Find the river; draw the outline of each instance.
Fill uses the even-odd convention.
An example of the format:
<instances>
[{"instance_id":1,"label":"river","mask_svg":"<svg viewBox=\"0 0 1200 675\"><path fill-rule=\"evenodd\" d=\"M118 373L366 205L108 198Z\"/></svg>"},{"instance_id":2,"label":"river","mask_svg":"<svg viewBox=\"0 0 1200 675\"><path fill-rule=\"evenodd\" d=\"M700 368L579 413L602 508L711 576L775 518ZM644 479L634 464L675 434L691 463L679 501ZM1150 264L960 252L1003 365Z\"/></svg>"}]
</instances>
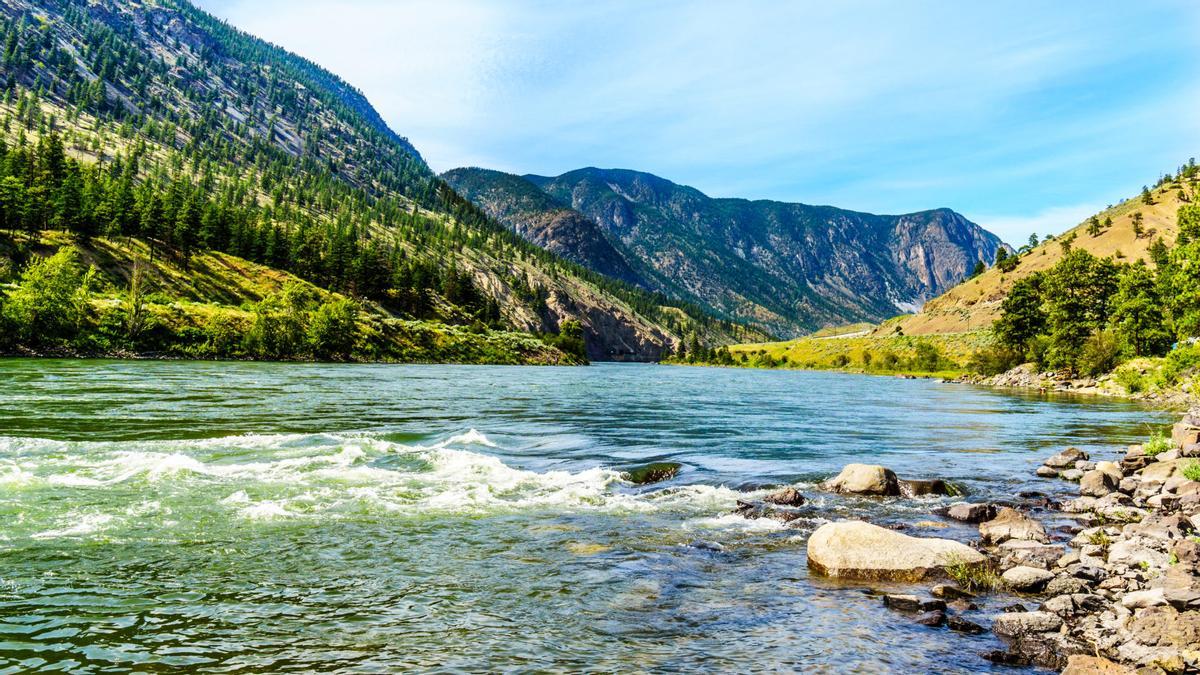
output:
<instances>
[{"instance_id":1,"label":"river","mask_svg":"<svg viewBox=\"0 0 1200 675\"><path fill-rule=\"evenodd\" d=\"M585 368L351 365L9 359L0 362L0 664L5 672L47 670L369 671L430 670L977 672L993 668L977 654L1000 645L990 634L971 637L912 624L858 586L815 578L805 568L805 537L825 520L860 516L881 523L935 522L947 526L909 532L969 540L975 530L930 515L946 498L872 500L824 495L813 485L853 460L885 464L905 478L942 477L961 485L974 499L1005 498L1023 490L1064 491L1070 486L1032 477L1033 469L1050 453L1072 444L1104 456L1175 418L1128 402L1014 394L956 384L831 373L601 364ZM809 516L789 525L729 515L737 497L779 484L797 484L810 499ZM653 461L680 462L680 475L659 485L635 486L621 479L620 469ZM1003 600L996 597L968 616L986 626Z\"/></svg>"}]
</instances>

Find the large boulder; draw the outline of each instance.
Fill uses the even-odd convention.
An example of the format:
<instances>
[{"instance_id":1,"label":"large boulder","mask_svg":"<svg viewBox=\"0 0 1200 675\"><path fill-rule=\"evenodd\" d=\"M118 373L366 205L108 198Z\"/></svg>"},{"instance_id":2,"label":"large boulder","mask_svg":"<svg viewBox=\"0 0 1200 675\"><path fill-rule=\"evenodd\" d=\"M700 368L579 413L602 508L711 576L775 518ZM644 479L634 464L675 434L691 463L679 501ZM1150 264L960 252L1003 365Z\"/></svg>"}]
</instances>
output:
<instances>
[{"instance_id":1,"label":"large boulder","mask_svg":"<svg viewBox=\"0 0 1200 675\"><path fill-rule=\"evenodd\" d=\"M830 577L862 580L915 582L939 572L948 565L957 564L980 565L987 559L980 553L961 543L945 539L913 537L861 521L840 521L823 525L810 536L807 543L808 565L816 572Z\"/></svg>"},{"instance_id":2,"label":"large boulder","mask_svg":"<svg viewBox=\"0 0 1200 675\"><path fill-rule=\"evenodd\" d=\"M985 544L998 544L1011 539L1021 539L1047 543L1049 539L1043 526L1035 520L1009 507L1002 507L993 520L979 524L979 531Z\"/></svg>"},{"instance_id":3,"label":"large boulder","mask_svg":"<svg viewBox=\"0 0 1200 675\"><path fill-rule=\"evenodd\" d=\"M1183 466L1193 460L1177 459L1173 460L1153 462L1138 472L1143 483L1163 484L1175 475L1180 475L1182 470Z\"/></svg>"},{"instance_id":4,"label":"large boulder","mask_svg":"<svg viewBox=\"0 0 1200 675\"><path fill-rule=\"evenodd\" d=\"M900 494L899 483L895 473L883 466L852 463L845 466L837 476L827 481L823 485L824 489L843 494L853 494L891 496Z\"/></svg>"}]
</instances>

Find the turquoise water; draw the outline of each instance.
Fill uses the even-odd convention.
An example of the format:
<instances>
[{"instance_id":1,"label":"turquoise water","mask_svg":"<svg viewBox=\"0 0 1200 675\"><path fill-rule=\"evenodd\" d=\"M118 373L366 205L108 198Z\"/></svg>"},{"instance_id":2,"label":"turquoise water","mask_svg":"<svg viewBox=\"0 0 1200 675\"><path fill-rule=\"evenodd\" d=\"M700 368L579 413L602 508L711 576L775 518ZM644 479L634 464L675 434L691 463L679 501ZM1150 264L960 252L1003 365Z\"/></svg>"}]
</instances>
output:
<instances>
[{"instance_id":1,"label":"turquoise water","mask_svg":"<svg viewBox=\"0 0 1200 675\"><path fill-rule=\"evenodd\" d=\"M956 481L978 498L1005 498L1023 490L1064 490L1064 485L1031 477L1043 457L1069 443L1106 454L1174 417L1116 401L1017 396L963 385L839 374L625 365L559 368L6 360L0 368L0 669L94 672L157 671L637 670L981 671L991 667L976 654L999 645L989 635L971 637L910 625L861 588L811 577L805 568L804 539L820 522L858 516L885 523L929 521L939 499L877 501L823 495L812 486L850 461L882 462L904 477L940 477ZM729 515L736 499L778 484L798 484L812 500L808 516L787 526ZM649 461L681 462L680 476L652 487L630 485L618 470ZM932 533L967 540L974 532L952 524ZM985 626L999 598L971 616Z\"/></svg>"}]
</instances>

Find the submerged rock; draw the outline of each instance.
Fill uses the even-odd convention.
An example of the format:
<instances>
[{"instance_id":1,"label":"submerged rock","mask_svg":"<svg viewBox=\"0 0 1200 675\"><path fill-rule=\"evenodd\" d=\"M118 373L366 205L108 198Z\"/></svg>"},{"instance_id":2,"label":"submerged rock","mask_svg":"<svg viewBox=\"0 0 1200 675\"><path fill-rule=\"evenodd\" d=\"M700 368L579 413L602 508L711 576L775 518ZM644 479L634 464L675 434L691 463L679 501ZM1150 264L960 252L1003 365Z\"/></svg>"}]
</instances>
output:
<instances>
[{"instance_id":1,"label":"submerged rock","mask_svg":"<svg viewBox=\"0 0 1200 675\"><path fill-rule=\"evenodd\" d=\"M837 493L848 494L891 496L900 494L899 483L895 473L883 466L852 463L845 466L837 476L823 483L823 488Z\"/></svg>"},{"instance_id":2,"label":"submerged rock","mask_svg":"<svg viewBox=\"0 0 1200 675\"><path fill-rule=\"evenodd\" d=\"M749 519L767 518L787 523L802 517L803 513L792 508L784 507L779 507L761 502L753 502L738 500L733 513Z\"/></svg>"},{"instance_id":3,"label":"submerged rock","mask_svg":"<svg viewBox=\"0 0 1200 675\"><path fill-rule=\"evenodd\" d=\"M980 504L963 502L952 505L945 509L944 514L951 519L974 524L990 520L995 517L996 511L996 507L991 504Z\"/></svg>"},{"instance_id":4,"label":"submerged rock","mask_svg":"<svg viewBox=\"0 0 1200 675\"><path fill-rule=\"evenodd\" d=\"M906 497L915 497L931 495L952 495L960 493L954 488L943 480L939 479L932 479L930 480L899 480L899 485L900 493Z\"/></svg>"},{"instance_id":5,"label":"submerged rock","mask_svg":"<svg viewBox=\"0 0 1200 675\"><path fill-rule=\"evenodd\" d=\"M987 560L981 553L961 543L943 539L913 537L860 521L840 521L823 525L809 537L807 545L809 567L817 573L836 578L872 580L918 581L952 564L979 565Z\"/></svg>"},{"instance_id":6,"label":"submerged rock","mask_svg":"<svg viewBox=\"0 0 1200 675\"><path fill-rule=\"evenodd\" d=\"M806 498L799 491L792 487L788 487L773 493L764 498L764 502L777 505L790 506L800 506L806 503Z\"/></svg>"},{"instance_id":7,"label":"submerged rock","mask_svg":"<svg viewBox=\"0 0 1200 675\"><path fill-rule=\"evenodd\" d=\"M622 477L629 482L640 485L652 484L672 479L678 474L683 465L673 462L656 462L628 469L623 472Z\"/></svg>"},{"instance_id":8,"label":"submerged rock","mask_svg":"<svg viewBox=\"0 0 1200 675\"><path fill-rule=\"evenodd\" d=\"M959 616L950 616L947 620L947 626L952 630L959 632L970 634L978 634L984 632L983 626L966 619Z\"/></svg>"}]
</instances>

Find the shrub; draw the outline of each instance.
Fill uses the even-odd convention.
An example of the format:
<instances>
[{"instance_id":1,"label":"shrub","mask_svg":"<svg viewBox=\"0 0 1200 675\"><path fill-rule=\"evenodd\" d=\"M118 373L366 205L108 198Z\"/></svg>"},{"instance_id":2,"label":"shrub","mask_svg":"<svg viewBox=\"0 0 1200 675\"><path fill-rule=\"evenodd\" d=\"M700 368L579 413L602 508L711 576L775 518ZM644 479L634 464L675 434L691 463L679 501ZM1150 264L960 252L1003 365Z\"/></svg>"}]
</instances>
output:
<instances>
[{"instance_id":1,"label":"shrub","mask_svg":"<svg viewBox=\"0 0 1200 675\"><path fill-rule=\"evenodd\" d=\"M83 271L74 249L64 247L48 258L33 260L21 275L18 288L11 292L3 307L4 318L20 341L33 345L60 343L74 338L87 318L90 310L88 299L95 272L94 268Z\"/></svg>"},{"instance_id":2,"label":"shrub","mask_svg":"<svg viewBox=\"0 0 1200 675\"><path fill-rule=\"evenodd\" d=\"M1179 382L1182 378L1192 374L1200 367L1200 345L1191 344L1172 350L1166 357L1164 361L1161 376L1163 383L1169 385Z\"/></svg>"},{"instance_id":3,"label":"shrub","mask_svg":"<svg viewBox=\"0 0 1200 675\"><path fill-rule=\"evenodd\" d=\"M982 349L974 352L967 365L968 369L982 375L989 376L1003 373L1021 364L1024 360L1024 353L1020 350L1002 346Z\"/></svg>"},{"instance_id":4,"label":"shrub","mask_svg":"<svg viewBox=\"0 0 1200 675\"><path fill-rule=\"evenodd\" d=\"M1094 376L1110 372L1118 365L1122 349L1120 341L1112 330L1104 330L1093 333L1084 343L1077 362L1077 369L1084 374Z\"/></svg>"},{"instance_id":5,"label":"shrub","mask_svg":"<svg viewBox=\"0 0 1200 675\"><path fill-rule=\"evenodd\" d=\"M1135 368L1127 366L1118 367L1114 373L1115 379L1128 393L1135 394L1143 391L1147 388L1147 384L1145 376Z\"/></svg>"},{"instance_id":6,"label":"shrub","mask_svg":"<svg viewBox=\"0 0 1200 675\"><path fill-rule=\"evenodd\" d=\"M1151 434L1150 439L1144 444L1143 448L1146 455L1152 457L1167 451L1171 449L1171 443L1164 433L1160 431Z\"/></svg>"},{"instance_id":7,"label":"shrub","mask_svg":"<svg viewBox=\"0 0 1200 675\"><path fill-rule=\"evenodd\" d=\"M850 359L847 355L843 353L839 353L834 357L833 362L833 366L836 368L840 368L844 367L848 364Z\"/></svg>"},{"instance_id":8,"label":"shrub","mask_svg":"<svg viewBox=\"0 0 1200 675\"><path fill-rule=\"evenodd\" d=\"M937 347L933 343L922 341L915 345L915 352L912 361L915 369L923 371L936 371L941 368L945 361Z\"/></svg>"},{"instance_id":9,"label":"shrub","mask_svg":"<svg viewBox=\"0 0 1200 675\"><path fill-rule=\"evenodd\" d=\"M313 315L309 323L307 334L308 347L315 358L325 360L349 360L357 341L357 308L351 300L340 298L323 303Z\"/></svg>"}]
</instances>

